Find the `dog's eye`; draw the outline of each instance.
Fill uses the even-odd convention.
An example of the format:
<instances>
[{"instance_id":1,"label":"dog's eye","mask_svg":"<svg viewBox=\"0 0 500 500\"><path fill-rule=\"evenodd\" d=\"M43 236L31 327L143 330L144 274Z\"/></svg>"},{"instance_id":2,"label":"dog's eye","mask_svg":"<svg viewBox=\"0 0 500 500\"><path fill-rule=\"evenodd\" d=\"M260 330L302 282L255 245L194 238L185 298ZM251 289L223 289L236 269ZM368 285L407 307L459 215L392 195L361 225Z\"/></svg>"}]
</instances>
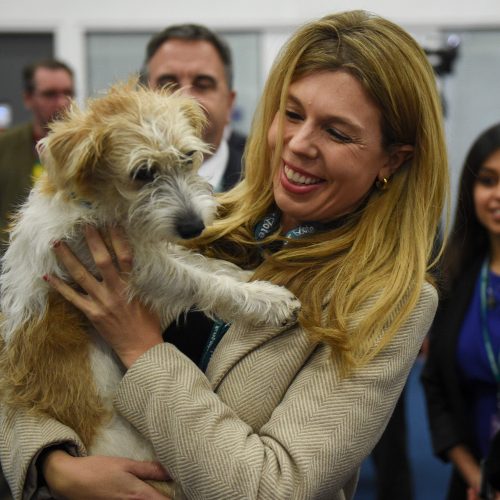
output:
<instances>
[{"instance_id":1,"label":"dog's eye","mask_svg":"<svg viewBox=\"0 0 500 500\"><path fill-rule=\"evenodd\" d=\"M185 159L190 162L192 162L193 158L193 156L199 151L195 150L192 150L185 153L184 154Z\"/></svg>"},{"instance_id":2,"label":"dog's eye","mask_svg":"<svg viewBox=\"0 0 500 500\"><path fill-rule=\"evenodd\" d=\"M132 174L132 179L136 181L149 182L153 181L156 175L156 169L145 164L138 167Z\"/></svg>"}]
</instances>

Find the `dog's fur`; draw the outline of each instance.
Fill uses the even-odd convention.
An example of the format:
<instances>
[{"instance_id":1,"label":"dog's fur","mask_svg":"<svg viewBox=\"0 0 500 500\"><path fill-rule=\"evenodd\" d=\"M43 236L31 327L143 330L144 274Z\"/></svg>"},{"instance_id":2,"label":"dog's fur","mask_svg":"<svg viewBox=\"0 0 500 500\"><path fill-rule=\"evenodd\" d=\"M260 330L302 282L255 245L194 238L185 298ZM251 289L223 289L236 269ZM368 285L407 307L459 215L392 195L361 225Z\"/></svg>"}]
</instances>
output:
<instances>
[{"instance_id":1,"label":"dog's fur","mask_svg":"<svg viewBox=\"0 0 500 500\"><path fill-rule=\"evenodd\" d=\"M4 404L25 408L54 417L76 431L91 454L123 456L143 460L154 459L152 447L112 408L113 393L123 374L122 367L82 314L51 290L42 277L46 272L71 281L54 257L51 246L55 240L64 240L87 267L97 274L81 231L86 223L102 229L111 224L120 224L127 234L134 254L134 267L129 279L130 297L139 297L159 313L164 327L194 305L208 314L228 321L239 320L284 325L296 321L299 303L287 289L264 282L246 282L247 274L229 263L205 258L178 245L180 239L195 236L215 217L216 204L209 184L196 174L207 146L199 138L206 117L197 104L178 93L153 92L130 82L115 86L103 97L89 101L86 111L73 106L61 120L53 124L51 132L39 147L46 171L19 212L3 262L3 271L0 279L2 318L1 326L3 347L0 359L0 392Z\"/></svg>"}]
</instances>

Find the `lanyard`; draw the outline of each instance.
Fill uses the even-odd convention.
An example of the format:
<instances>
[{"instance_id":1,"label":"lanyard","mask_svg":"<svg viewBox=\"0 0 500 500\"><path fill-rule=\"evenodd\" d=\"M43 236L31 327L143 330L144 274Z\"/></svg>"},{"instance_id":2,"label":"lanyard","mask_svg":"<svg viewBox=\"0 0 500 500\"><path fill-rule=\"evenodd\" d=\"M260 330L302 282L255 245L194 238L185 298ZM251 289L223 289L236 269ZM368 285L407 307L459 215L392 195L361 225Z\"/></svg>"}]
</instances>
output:
<instances>
[{"instance_id":1,"label":"lanyard","mask_svg":"<svg viewBox=\"0 0 500 500\"><path fill-rule=\"evenodd\" d=\"M285 234L285 238L294 239L323 230L331 229L340 225L343 221L343 218L339 221L335 221L327 224L319 222L306 222L289 231ZM264 217L256 226L254 230L254 236L257 241L260 241L276 231L279 227L281 219L281 215L279 211L273 211Z\"/></svg>"},{"instance_id":2,"label":"lanyard","mask_svg":"<svg viewBox=\"0 0 500 500\"><path fill-rule=\"evenodd\" d=\"M199 363L199 367L205 372L208 364L215 349L222 338L229 328L230 323L226 323L219 319L215 319L212 327L210 336L204 349L201 359Z\"/></svg>"},{"instance_id":3,"label":"lanyard","mask_svg":"<svg viewBox=\"0 0 500 500\"><path fill-rule=\"evenodd\" d=\"M204 349L199 365L202 370L205 371L212 355L219 342L230 327L230 323L226 323L219 319L215 319L210 336ZM277 230L280 226L281 214L277 211L273 211L263 218L255 227L254 232L254 236L257 241L262 240ZM328 225L318 222L309 222L301 225L287 232L285 236L287 238L295 239L315 232L319 230L324 230L333 227L332 223ZM272 248L276 251L279 248ZM335 225L340 225L337 221ZM286 240L282 245L286 245Z\"/></svg>"},{"instance_id":4,"label":"lanyard","mask_svg":"<svg viewBox=\"0 0 500 500\"><path fill-rule=\"evenodd\" d=\"M497 384L500 386L500 353L499 351L498 360L495 358L487 321L487 311L488 307L487 296L487 292L489 277L489 259L486 257L481 269L480 292L481 319L482 333L484 343L488 358L489 363Z\"/></svg>"}]
</instances>

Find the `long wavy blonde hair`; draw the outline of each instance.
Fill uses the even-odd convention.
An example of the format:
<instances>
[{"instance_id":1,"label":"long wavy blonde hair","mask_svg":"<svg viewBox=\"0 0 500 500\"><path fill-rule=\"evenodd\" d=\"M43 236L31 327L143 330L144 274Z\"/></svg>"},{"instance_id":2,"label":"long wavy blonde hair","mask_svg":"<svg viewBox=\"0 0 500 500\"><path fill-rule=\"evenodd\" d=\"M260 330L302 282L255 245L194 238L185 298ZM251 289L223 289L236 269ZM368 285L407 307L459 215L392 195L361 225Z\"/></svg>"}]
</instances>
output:
<instances>
[{"instance_id":1,"label":"long wavy blonde hair","mask_svg":"<svg viewBox=\"0 0 500 500\"><path fill-rule=\"evenodd\" d=\"M244 180L232 190L221 196L220 219L195 243L204 253L233 261L247 267L257 266L254 279L264 279L286 286L299 297L303 305L300 321L314 339L329 343L342 368L347 371L370 360L389 342L415 306L428 273L434 241L448 189L448 169L440 101L432 69L423 51L411 36L392 22L362 11L353 11L328 16L305 25L294 34L282 50L271 71L255 117L245 156L246 171ZM289 241L285 248L260 262L253 235L254 225L274 207L272 177L279 167L280 151L270 151L266 136L276 112L281 118L281 133L289 84L313 72L346 70L359 80L381 110L384 148L407 144L414 146L414 155L392 176L387 191L371 190L361 208L349 216L338 228ZM366 302L370 296L374 299L366 309ZM269 240L282 238L276 233Z\"/></svg>"}]
</instances>

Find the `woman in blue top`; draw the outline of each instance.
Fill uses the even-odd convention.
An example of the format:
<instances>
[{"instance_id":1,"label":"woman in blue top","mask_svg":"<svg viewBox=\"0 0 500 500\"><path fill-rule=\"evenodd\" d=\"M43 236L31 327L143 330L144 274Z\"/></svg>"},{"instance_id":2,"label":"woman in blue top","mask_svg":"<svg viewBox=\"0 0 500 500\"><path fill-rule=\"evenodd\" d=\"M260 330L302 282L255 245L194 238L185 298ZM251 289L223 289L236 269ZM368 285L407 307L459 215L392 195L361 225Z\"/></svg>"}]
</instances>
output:
<instances>
[{"instance_id":1,"label":"woman in blue top","mask_svg":"<svg viewBox=\"0 0 500 500\"><path fill-rule=\"evenodd\" d=\"M429 354L422 378L426 396L434 451L442 459L453 463L454 469L448 495L451 500L479 498L481 479L480 461L487 455L492 437L499 430L500 421L500 123L483 132L471 147L462 171L456 216L452 233L444 259L444 269L447 286L431 331Z\"/></svg>"}]
</instances>

